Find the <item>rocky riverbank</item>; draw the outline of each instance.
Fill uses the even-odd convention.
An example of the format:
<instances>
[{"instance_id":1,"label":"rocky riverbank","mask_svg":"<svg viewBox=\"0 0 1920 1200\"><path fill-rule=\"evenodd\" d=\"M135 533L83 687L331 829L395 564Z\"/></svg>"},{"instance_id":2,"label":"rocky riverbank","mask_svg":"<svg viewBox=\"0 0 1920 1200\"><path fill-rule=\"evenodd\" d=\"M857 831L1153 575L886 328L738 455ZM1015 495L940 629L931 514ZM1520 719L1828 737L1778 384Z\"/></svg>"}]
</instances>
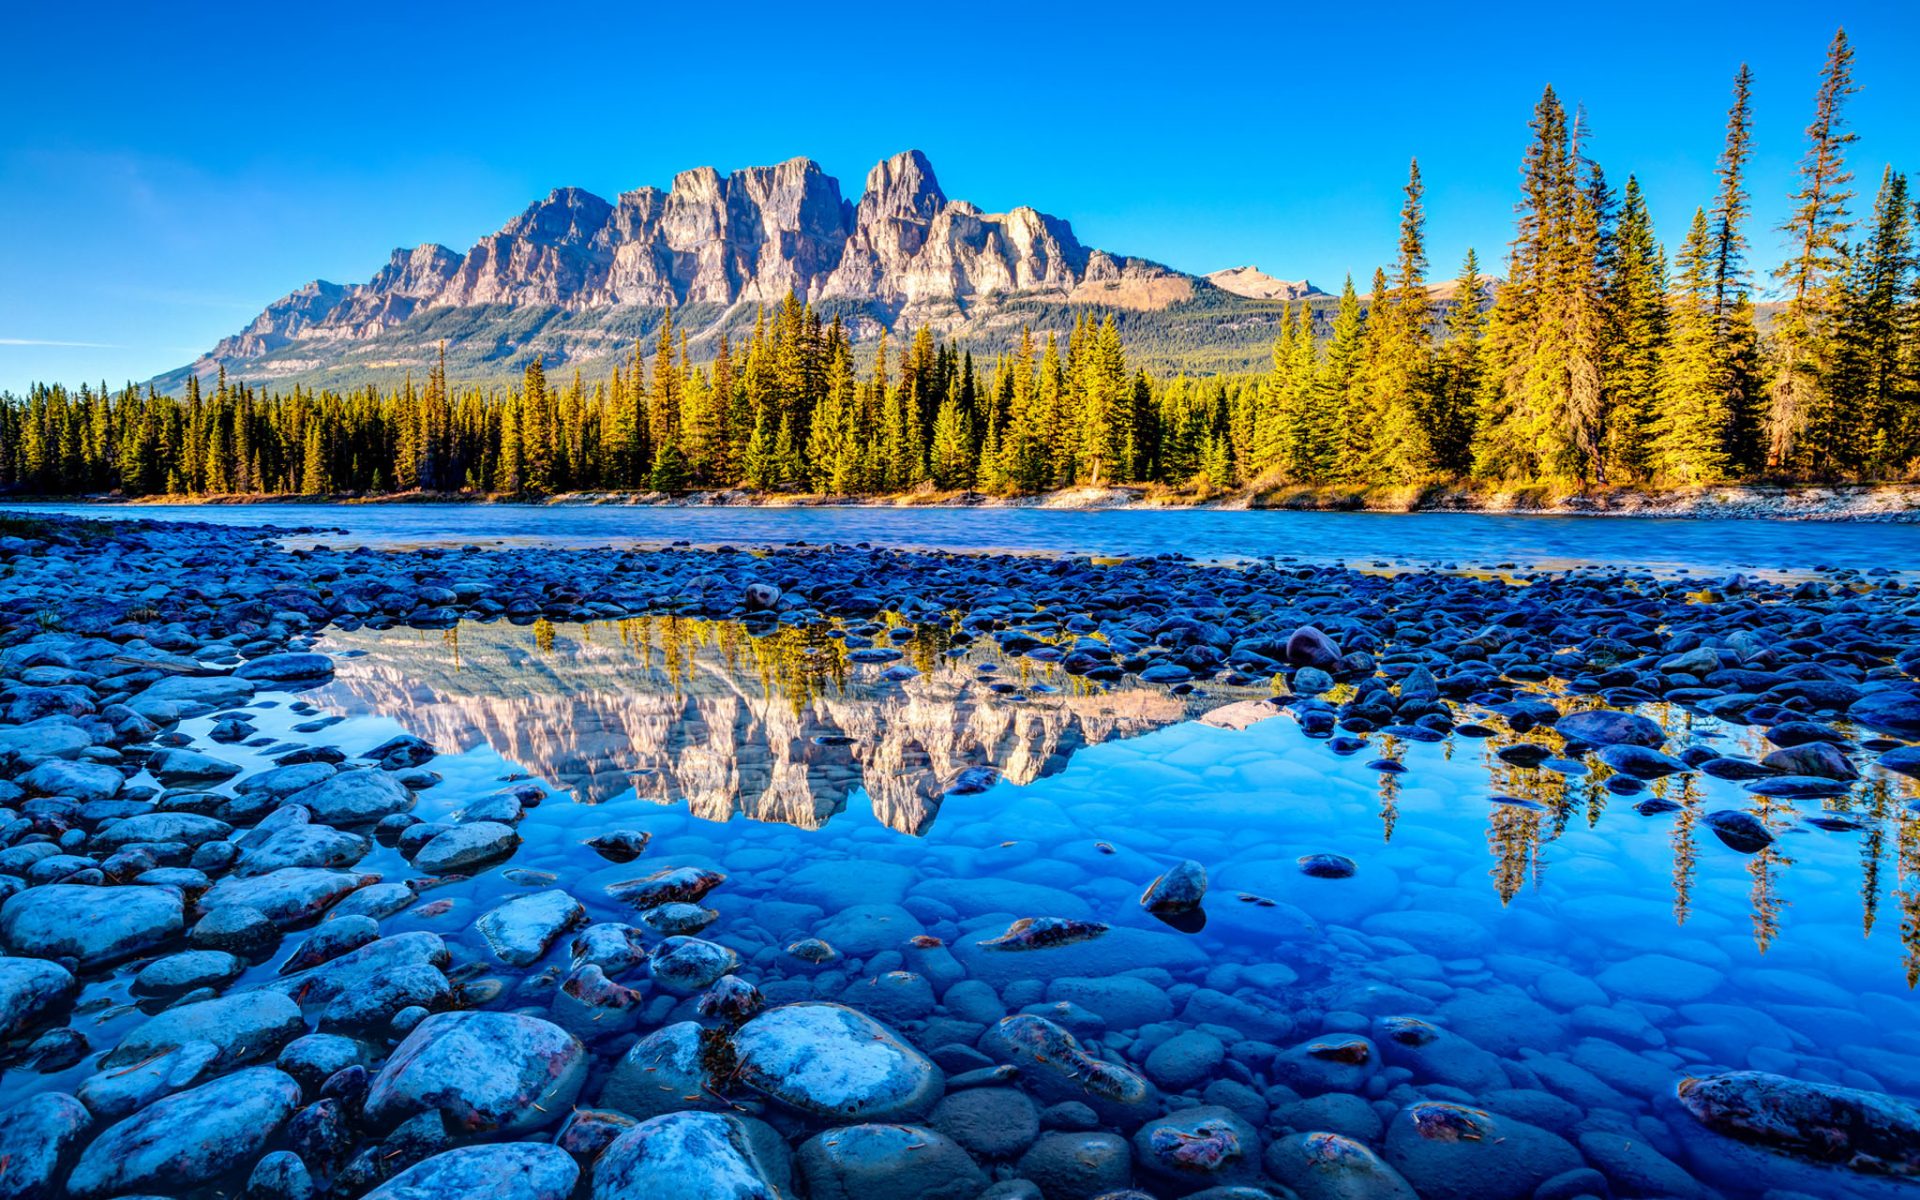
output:
<instances>
[{"instance_id":1,"label":"rocky riverbank","mask_svg":"<svg viewBox=\"0 0 1920 1200\"><path fill-rule=\"evenodd\" d=\"M1920 1168L1910 1035L1888 1020L1874 1061L1836 1062L1825 1047L1729 1028L1720 970L1639 952L1593 980L1508 952L1459 915L1403 904L1425 892L1337 854L1306 854L1237 895L1211 855L1063 847L1016 878L943 878L940 859L908 870L884 844L852 864L769 847L752 873L715 870L702 833L580 828L604 869L567 874L524 838L548 793L533 780L446 798L434 746L407 736L348 755L299 693L335 671L316 639L326 628L449 628L462 620L589 621L662 613L738 620L748 631L826 627L854 662L907 672L897 632L919 626L1099 685L1130 679L1176 691L1278 679L1277 693L1217 720L1290 719L1333 754L1513 734L1500 757L1526 770L1589 772L1648 821L1672 818L1647 781L1689 775L1736 782L1754 802L1701 814L1728 853L1760 855L1784 835L1815 830L1776 805L1843 793L1864 773L1920 774L1920 592L1885 569L1789 583L1588 573L1374 575L1271 561L1221 568L1166 556L1113 562L793 545L772 551L282 550L269 532L185 524L18 522L0 540L0 889L1 1187L18 1196L246 1195L256 1200L716 1196L1091 1200L1092 1196L1571 1200L1583 1196L1895 1195ZM1248 921L1263 962L1209 963L1182 934L1206 908ZM1638 713L1652 705L1766 731L1772 751L1741 758ZM1096 884L1076 853L1132 866L1138 899ZM422 927L459 899L479 914L456 934ZM1527 1031L1581 1037L1569 1059L1540 1053Z\"/></svg>"},{"instance_id":2,"label":"rocky riverbank","mask_svg":"<svg viewBox=\"0 0 1920 1200\"><path fill-rule=\"evenodd\" d=\"M1253 485L1221 492L1141 486L1075 487L1027 496L992 496L976 492L925 489L889 496L841 496L728 489L672 495L659 492L573 492L534 500L460 492L420 492L325 496L288 495L154 496L129 500L113 496L44 498L132 504L449 504L494 503L671 507L885 507L1039 508L1073 510L1193 508L1403 513L1412 512L1462 512L1513 515L1616 516L1710 519L1920 521L1920 483L1850 485L1722 485L1672 489L1598 488L1573 491L1549 486L1430 485L1418 487L1306 487Z\"/></svg>"}]
</instances>

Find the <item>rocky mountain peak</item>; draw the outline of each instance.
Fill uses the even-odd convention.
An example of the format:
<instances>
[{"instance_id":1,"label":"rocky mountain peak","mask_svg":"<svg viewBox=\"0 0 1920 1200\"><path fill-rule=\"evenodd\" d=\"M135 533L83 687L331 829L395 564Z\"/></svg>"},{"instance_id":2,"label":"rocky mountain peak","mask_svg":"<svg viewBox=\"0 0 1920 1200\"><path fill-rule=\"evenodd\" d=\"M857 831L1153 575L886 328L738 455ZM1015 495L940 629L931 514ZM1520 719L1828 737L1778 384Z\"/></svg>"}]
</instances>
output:
<instances>
[{"instance_id":1,"label":"rocky mountain peak","mask_svg":"<svg viewBox=\"0 0 1920 1200\"><path fill-rule=\"evenodd\" d=\"M1257 266L1246 265L1209 273L1204 277L1216 287L1240 296L1256 299L1292 301L1312 296L1327 294L1306 280L1290 281L1276 278L1261 271Z\"/></svg>"},{"instance_id":2,"label":"rocky mountain peak","mask_svg":"<svg viewBox=\"0 0 1920 1200\"><path fill-rule=\"evenodd\" d=\"M462 254L434 244L394 251L388 263L364 285L311 284L270 306L244 332L224 340L188 370L203 374L223 365L243 377L271 377L276 368L256 361L278 355L289 373L308 370L355 343L380 337L400 361L412 351L404 331L434 309L491 307L546 308L581 314L624 308L777 303L791 292L808 301L854 301L883 326L905 321L953 326L978 307L1016 296L1121 307L1158 308L1191 295L1192 278L1147 261L1088 250L1076 240L1068 223L1024 205L998 215L946 196L925 154L908 149L873 166L857 205L844 199L838 181L805 156L725 174L708 165L677 173L667 191L648 186L622 193L614 204L581 188L557 188ZM484 318L469 336L495 337L505 316ZM440 331L421 329L420 353L438 342ZM568 355L543 347L555 364Z\"/></svg>"}]
</instances>

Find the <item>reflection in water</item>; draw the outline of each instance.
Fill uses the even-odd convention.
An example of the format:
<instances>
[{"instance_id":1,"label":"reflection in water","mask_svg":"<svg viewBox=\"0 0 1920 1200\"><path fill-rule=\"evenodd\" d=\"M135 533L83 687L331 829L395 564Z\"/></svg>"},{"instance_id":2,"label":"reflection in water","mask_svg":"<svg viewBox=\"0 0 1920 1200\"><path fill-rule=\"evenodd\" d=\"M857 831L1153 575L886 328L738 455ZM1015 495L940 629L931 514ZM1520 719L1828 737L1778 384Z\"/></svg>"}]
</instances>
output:
<instances>
[{"instance_id":1,"label":"reflection in water","mask_svg":"<svg viewBox=\"0 0 1920 1200\"><path fill-rule=\"evenodd\" d=\"M402 630L329 633L325 647L339 662L338 678L314 698L349 715L387 714L448 752L484 746L591 805L630 795L717 822L739 816L815 830L854 805L897 832L924 836L951 795L976 793L997 777L1019 786L1060 773L1079 750L1206 715L1207 723L1237 729L1278 715L1263 687L1196 689L1186 694L1135 682L1108 687L983 642L956 647L949 628L888 619L856 626L783 626L752 630L737 622L663 616L594 624L464 624L441 633ZM1870 935L1891 883L1909 986L1920 980L1920 815L1913 810L1916 782L1870 767L1848 793L1822 801L1756 796L1729 782L1692 771L1639 784L1593 758L1569 763L1563 738L1549 726L1515 731L1496 713L1468 709L1461 714L1492 732L1477 742L1451 736L1439 747L1419 747L1383 730L1369 735L1380 843L1391 846L1405 824L1404 789L1440 774L1456 796L1454 819L1483 804L1489 880L1502 906L1544 886L1556 869L1556 845L1577 833L1638 845L1664 821L1674 924L1683 927L1695 913L1703 849L1726 850L1704 825L1708 814L1737 807L1753 813L1775 839L1743 860L1752 945L1765 954L1791 917L1783 885L1810 839L1859 838L1854 864L1861 931ZM1653 704L1641 710L1668 731L1673 747L1700 744L1752 759L1767 752L1762 731L1693 716L1677 706ZM1549 679L1538 690L1568 708L1595 705ZM1308 747L1323 773L1350 768L1318 747ZM1858 828L1813 828L1807 819L1845 816ZM1653 817L1635 811L1649 797L1674 807ZM1539 748L1530 755L1502 754L1525 743Z\"/></svg>"},{"instance_id":2,"label":"reflection in water","mask_svg":"<svg viewBox=\"0 0 1920 1200\"><path fill-rule=\"evenodd\" d=\"M901 833L925 833L952 787L985 771L1021 785L1058 772L1079 748L1169 725L1236 696L1265 695L1265 688L1180 696L1149 686L1106 688L1028 658L1003 659L991 645L954 653L948 629L887 620L852 636L898 652L898 662L855 662L873 649L849 649L847 629L817 624L751 632L738 622L663 616L594 624L463 624L442 634L407 630L329 634L327 650L338 658L338 677L314 699L342 712L390 714L446 752L484 745L591 804L627 793L662 803L683 802L698 816L719 822L735 815L817 829L863 791L879 820Z\"/></svg>"}]
</instances>

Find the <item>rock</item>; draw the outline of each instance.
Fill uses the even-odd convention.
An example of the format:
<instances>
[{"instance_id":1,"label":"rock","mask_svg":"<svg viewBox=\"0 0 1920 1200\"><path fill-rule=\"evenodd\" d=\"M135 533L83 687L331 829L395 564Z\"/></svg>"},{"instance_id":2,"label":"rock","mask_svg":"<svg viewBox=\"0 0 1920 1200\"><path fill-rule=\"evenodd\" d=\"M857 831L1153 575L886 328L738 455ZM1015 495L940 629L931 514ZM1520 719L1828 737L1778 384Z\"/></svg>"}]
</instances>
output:
<instances>
[{"instance_id":1,"label":"rock","mask_svg":"<svg viewBox=\"0 0 1920 1200\"><path fill-rule=\"evenodd\" d=\"M123 1118L161 1098L195 1086L212 1073L220 1054L220 1048L205 1041L189 1041L179 1046L143 1057L129 1066L104 1070L83 1081L77 1089L78 1099L98 1118L112 1120Z\"/></svg>"},{"instance_id":2,"label":"rock","mask_svg":"<svg viewBox=\"0 0 1920 1200\"><path fill-rule=\"evenodd\" d=\"M1848 718L1862 726L1880 732L1908 738L1920 738L1920 695L1898 690L1887 690L1867 694L1854 701L1847 711Z\"/></svg>"},{"instance_id":3,"label":"rock","mask_svg":"<svg viewBox=\"0 0 1920 1200\"><path fill-rule=\"evenodd\" d=\"M204 1185L252 1160L265 1147L301 1101L299 1085L274 1067L247 1068L158 1101L105 1131L88 1146L67 1180L68 1192L78 1200L90 1200L141 1192L177 1193Z\"/></svg>"},{"instance_id":4,"label":"rock","mask_svg":"<svg viewBox=\"0 0 1920 1200\"><path fill-rule=\"evenodd\" d=\"M563 890L553 889L529 895L517 897L483 915L475 922L495 957L509 966L524 967L537 962L561 935L586 923L586 909Z\"/></svg>"},{"instance_id":5,"label":"rock","mask_svg":"<svg viewBox=\"0 0 1920 1200\"><path fill-rule=\"evenodd\" d=\"M1655 749L1629 743L1616 743L1601 747L1595 757L1617 772L1642 780L1651 780L1689 770L1686 764Z\"/></svg>"},{"instance_id":6,"label":"rock","mask_svg":"<svg viewBox=\"0 0 1920 1200\"><path fill-rule=\"evenodd\" d=\"M202 987L219 987L239 977L246 969L246 961L226 950L196 949L175 953L155 960L139 971L132 982L135 994L158 996L173 996Z\"/></svg>"},{"instance_id":7,"label":"rock","mask_svg":"<svg viewBox=\"0 0 1920 1200\"><path fill-rule=\"evenodd\" d=\"M74 976L58 964L34 958L0 957L0 1041L12 1039L58 1011L73 995L77 986Z\"/></svg>"},{"instance_id":8,"label":"rock","mask_svg":"<svg viewBox=\"0 0 1920 1200\"><path fill-rule=\"evenodd\" d=\"M205 815L183 812L151 812L117 821L101 829L89 841L95 850L114 850L136 843L162 843L177 842L195 846L228 838L234 830L228 823Z\"/></svg>"},{"instance_id":9,"label":"rock","mask_svg":"<svg viewBox=\"0 0 1920 1200\"><path fill-rule=\"evenodd\" d=\"M295 1078L307 1091L316 1091L333 1075L350 1067L369 1065L368 1048L355 1039L337 1034L317 1033L300 1036L283 1048L276 1061L278 1067Z\"/></svg>"},{"instance_id":10,"label":"rock","mask_svg":"<svg viewBox=\"0 0 1920 1200\"><path fill-rule=\"evenodd\" d=\"M1089 1200L1126 1187L1131 1179L1131 1151L1126 1139L1108 1132L1053 1132L1042 1134L1018 1162L1018 1175L1038 1185L1047 1200Z\"/></svg>"},{"instance_id":11,"label":"rock","mask_svg":"<svg viewBox=\"0 0 1920 1200\"><path fill-rule=\"evenodd\" d=\"M1148 1077L1162 1087L1177 1091L1189 1088L1208 1078L1225 1059L1225 1047L1219 1039L1208 1033L1196 1030L1186 1030L1160 1043L1148 1056L1144 1065Z\"/></svg>"},{"instance_id":12,"label":"rock","mask_svg":"<svg viewBox=\"0 0 1920 1200\"><path fill-rule=\"evenodd\" d=\"M939 1097L945 1078L933 1063L878 1022L848 1007L830 1003L795 1003L768 1009L747 1022L733 1038L740 1082L790 1107L816 1116L858 1121L888 1119L925 1113Z\"/></svg>"},{"instance_id":13,"label":"rock","mask_svg":"<svg viewBox=\"0 0 1920 1200\"><path fill-rule=\"evenodd\" d=\"M269 1153L261 1158L250 1175L243 1195L245 1200L312 1200L316 1190L311 1174L298 1154L284 1150Z\"/></svg>"},{"instance_id":14,"label":"rock","mask_svg":"<svg viewBox=\"0 0 1920 1200\"><path fill-rule=\"evenodd\" d=\"M290 652L265 655L243 664L234 671L239 678L260 682L277 683L322 681L334 673L333 660L327 655L302 652Z\"/></svg>"},{"instance_id":15,"label":"rock","mask_svg":"<svg viewBox=\"0 0 1920 1200\"><path fill-rule=\"evenodd\" d=\"M39 795L71 797L84 803L108 800L118 795L125 782L119 771L102 763L68 761L57 758L42 762L17 778L20 785Z\"/></svg>"},{"instance_id":16,"label":"rock","mask_svg":"<svg viewBox=\"0 0 1920 1200\"><path fill-rule=\"evenodd\" d=\"M176 676L158 680L127 703L133 712L162 723L206 715L217 709L236 707L251 699L255 689L251 681L230 676Z\"/></svg>"},{"instance_id":17,"label":"rock","mask_svg":"<svg viewBox=\"0 0 1920 1200\"><path fill-rule=\"evenodd\" d=\"M1912 1176L1920 1172L1920 1108L1887 1095L1790 1078L1759 1071L1740 1071L1680 1081L1676 1091L1682 1106L1705 1126L1725 1135L1761 1145L1795 1157L1878 1175Z\"/></svg>"},{"instance_id":18,"label":"rock","mask_svg":"<svg viewBox=\"0 0 1920 1200\"><path fill-rule=\"evenodd\" d=\"M1025 1088L1043 1103L1081 1102L1092 1107L1106 1123L1130 1130L1152 1114L1158 1099L1146 1079L1126 1068L1091 1055L1064 1027L1033 1014L1016 1014L999 1021L981 1040L980 1049L1019 1069Z\"/></svg>"},{"instance_id":19,"label":"rock","mask_svg":"<svg viewBox=\"0 0 1920 1200\"><path fill-rule=\"evenodd\" d=\"M234 904L215 909L195 923L188 935L189 943L199 948L227 952L250 958L264 955L279 945L281 936L278 926L261 911L242 905Z\"/></svg>"},{"instance_id":20,"label":"rock","mask_svg":"<svg viewBox=\"0 0 1920 1200\"><path fill-rule=\"evenodd\" d=\"M1341 657L1340 647L1326 634L1312 625L1302 625L1289 636L1285 649L1286 662L1297 667L1311 667L1327 672L1337 672Z\"/></svg>"},{"instance_id":21,"label":"rock","mask_svg":"<svg viewBox=\"0 0 1920 1200\"><path fill-rule=\"evenodd\" d=\"M614 899L643 910L670 903L697 903L710 891L725 881L726 876L718 872L689 867L662 870L641 879L608 884L605 891Z\"/></svg>"},{"instance_id":22,"label":"rock","mask_svg":"<svg viewBox=\"0 0 1920 1200\"><path fill-rule=\"evenodd\" d=\"M1192 860L1183 860L1153 881L1140 898L1141 907L1157 915L1173 915L1191 912L1200 907L1207 890L1207 873L1202 865Z\"/></svg>"},{"instance_id":23,"label":"rock","mask_svg":"<svg viewBox=\"0 0 1920 1200\"><path fill-rule=\"evenodd\" d=\"M1047 987L1046 998L1051 1001L1072 1003L1100 1018L1112 1030L1126 1030L1168 1019L1173 1015L1174 1008L1164 989L1145 979L1127 976L1113 976L1104 978L1067 977L1054 980ZM951 1006L955 1000L950 988L945 1001ZM997 1020L1005 1013L1001 1010L992 1015L991 1020Z\"/></svg>"},{"instance_id":24,"label":"rock","mask_svg":"<svg viewBox=\"0 0 1920 1200\"><path fill-rule=\"evenodd\" d=\"M1180 1194L1211 1187L1253 1185L1261 1178L1261 1146L1258 1134L1246 1121L1225 1107L1199 1106L1148 1121L1132 1137L1136 1160L1142 1172L1171 1193Z\"/></svg>"},{"instance_id":25,"label":"rock","mask_svg":"<svg viewBox=\"0 0 1920 1200\"><path fill-rule=\"evenodd\" d=\"M1310 1041L1284 1050L1274 1060L1272 1076L1305 1097L1329 1092L1359 1093L1379 1067L1379 1053L1373 1043L1365 1037L1336 1035Z\"/></svg>"},{"instance_id":26,"label":"rock","mask_svg":"<svg viewBox=\"0 0 1920 1200\"><path fill-rule=\"evenodd\" d=\"M1419 1200L1413 1189L1401 1175L1360 1142L1333 1132L1303 1132L1281 1137L1269 1145L1263 1158L1266 1169L1273 1178L1292 1189L1303 1200Z\"/></svg>"},{"instance_id":27,"label":"rock","mask_svg":"<svg viewBox=\"0 0 1920 1200\"><path fill-rule=\"evenodd\" d=\"M1829 742L1808 742L1774 751L1761 760L1763 765L1783 775L1823 778L1839 781L1850 781L1858 778L1858 772L1844 752Z\"/></svg>"},{"instance_id":28,"label":"rock","mask_svg":"<svg viewBox=\"0 0 1920 1200\"><path fill-rule=\"evenodd\" d=\"M161 946L181 931L184 922L181 896L167 888L140 886L107 887L55 884L29 889L9 897L0 908L0 947L17 954L49 959L72 958L89 967L112 963Z\"/></svg>"},{"instance_id":29,"label":"rock","mask_svg":"<svg viewBox=\"0 0 1920 1200\"><path fill-rule=\"evenodd\" d=\"M692 995L703 990L739 967L739 958L732 950L719 944L689 937L675 937L664 940L648 959L649 973L654 982L666 990L678 995Z\"/></svg>"},{"instance_id":30,"label":"rock","mask_svg":"<svg viewBox=\"0 0 1920 1200\"><path fill-rule=\"evenodd\" d=\"M1021 1091L1008 1087L977 1087L950 1093L934 1108L929 1123L973 1155L987 1159L1008 1159L1023 1152L1034 1142L1040 1131L1038 1114L1031 1100Z\"/></svg>"},{"instance_id":31,"label":"rock","mask_svg":"<svg viewBox=\"0 0 1920 1200\"><path fill-rule=\"evenodd\" d=\"M1103 923L1073 918L1047 916L1020 918L1012 923L1002 934L989 939L979 940L975 944L984 949L1000 952L1020 952L1044 950L1074 945L1102 937L1110 931L1110 927Z\"/></svg>"},{"instance_id":32,"label":"rock","mask_svg":"<svg viewBox=\"0 0 1920 1200\"><path fill-rule=\"evenodd\" d=\"M609 1145L594 1166L591 1197L597 1200L786 1200L790 1169L784 1142L762 1123L729 1114L682 1112L655 1117L635 1125Z\"/></svg>"},{"instance_id":33,"label":"rock","mask_svg":"<svg viewBox=\"0 0 1920 1200\"><path fill-rule=\"evenodd\" d=\"M972 1200L987 1185L987 1178L957 1143L932 1129L896 1124L859 1124L837 1127L808 1140L799 1149L794 1162L811 1200Z\"/></svg>"},{"instance_id":34,"label":"rock","mask_svg":"<svg viewBox=\"0 0 1920 1200\"><path fill-rule=\"evenodd\" d=\"M1384 1156L1424 1200L1527 1200L1545 1180L1584 1165L1577 1149L1556 1135L1519 1121L1456 1104L1427 1101L1411 1105L1389 1123Z\"/></svg>"},{"instance_id":35,"label":"rock","mask_svg":"<svg viewBox=\"0 0 1920 1200\"><path fill-rule=\"evenodd\" d=\"M164 785L171 787L211 786L232 778L240 773L241 768L238 764L196 752L182 749L164 749L151 756L146 764L150 772Z\"/></svg>"},{"instance_id":36,"label":"rock","mask_svg":"<svg viewBox=\"0 0 1920 1200\"><path fill-rule=\"evenodd\" d=\"M432 875L460 872L489 864L512 853L522 840L514 827L497 822L479 821L452 827L434 836L413 856L413 866Z\"/></svg>"},{"instance_id":37,"label":"rock","mask_svg":"<svg viewBox=\"0 0 1920 1200\"><path fill-rule=\"evenodd\" d=\"M500 1144L457 1147L416 1163L366 1195L365 1200L568 1200L580 1175L579 1166L569 1154L554 1145L516 1142Z\"/></svg>"},{"instance_id":38,"label":"rock","mask_svg":"<svg viewBox=\"0 0 1920 1200\"><path fill-rule=\"evenodd\" d=\"M282 994L298 996L305 1005L326 1004L349 990L362 986L380 974L406 965L421 964L445 970L450 964L450 955L441 936L427 931L415 930L383 938L332 958L312 969L288 974L268 985Z\"/></svg>"},{"instance_id":39,"label":"rock","mask_svg":"<svg viewBox=\"0 0 1920 1200\"><path fill-rule=\"evenodd\" d=\"M317 868L283 868L254 877L231 877L222 880L202 895L198 903L200 910L209 914L229 906L239 906L256 910L283 928L304 924L314 919L354 890L374 881L377 876Z\"/></svg>"},{"instance_id":40,"label":"rock","mask_svg":"<svg viewBox=\"0 0 1920 1200\"><path fill-rule=\"evenodd\" d=\"M1600 747L1627 744L1657 749L1665 741L1665 735L1658 724L1643 716L1600 709L1593 709L1569 713L1561 717L1556 724L1557 730L1568 739Z\"/></svg>"},{"instance_id":41,"label":"rock","mask_svg":"<svg viewBox=\"0 0 1920 1200\"><path fill-rule=\"evenodd\" d=\"M369 824L391 814L409 811L415 803L412 793L389 774L376 769L359 769L339 772L286 797L285 803L299 805L307 809L315 822L344 827Z\"/></svg>"},{"instance_id":42,"label":"rock","mask_svg":"<svg viewBox=\"0 0 1920 1200\"><path fill-rule=\"evenodd\" d=\"M587 1068L585 1049L579 1041L549 1021L517 1014L481 1011L443 1012L422 1020L398 1046L371 1084L365 1108L369 1121L391 1125L419 1113L438 1110L453 1130L513 1134L543 1127L562 1118L583 1084Z\"/></svg>"},{"instance_id":43,"label":"rock","mask_svg":"<svg viewBox=\"0 0 1920 1200\"><path fill-rule=\"evenodd\" d=\"M285 975L307 970L378 940L379 934L377 921L365 916L349 915L334 917L325 922L297 946L281 964L277 973Z\"/></svg>"},{"instance_id":44,"label":"rock","mask_svg":"<svg viewBox=\"0 0 1920 1200\"><path fill-rule=\"evenodd\" d=\"M637 1041L614 1065L599 1096L598 1104L643 1119L674 1111L720 1108L719 1083L712 1078L707 1065L708 1046L704 1043L701 1026L691 1020L662 1027Z\"/></svg>"},{"instance_id":45,"label":"rock","mask_svg":"<svg viewBox=\"0 0 1920 1200\"><path fill-rule=\"evenodd\" d=\"M6 1164L0 1175L0 1197L4 1200L59 1200L66 1175L95 1121L85 1108L71 1096L56 1092L41 1092L22 1098L0 1113L0 1161Z\"/></svg>"},{"instance_id":46,"label":"rock","mask_svg":"<svg viewBox=\"0 0 1920 1200\"><path fill-rule=\"evenodd\" d=\"M205 1042L218 1048L218 1065L224 1069L275 1054L289 1041L306 1030L300 1008L288 997L269 991L254 991L177 1006L164 1011L132 1030L101 1062L106 1067L123 1066L193 1042Z\"/></svg>"},{"instance_id":47,"label":"rock","mask_svg":"<svg viewBox=\"0 0 1920 1200\"><path fill-rule=\"evenodd\" d=\"M452 988L444 974L437 968L428 964L416 963L392 967L370 975L335 997L322 1013L320 1024L323 1028L372 1031L385 1026L399 1014L416 1006L426 1011L447 1007L452 997Z\"/></svg>"},{"instance_id":48,"label":"rock","mask_svg":"<svg viewBox=\"0 0 1920 1200\"><path fill-rule=\"evenodd\" d=\"M1727 809L1709 812L1703 821L1725 845L1743 854L1755 854L1772 844L1775 839L1771 830L1755 815L1747 811Z\"/></svg>"},{"instance_id":49,"label":"rock","mask_svg":"<svg viewBox=\"0 0 1920 1200\"><path fill-rule=\"evenodd\" d=\"M291 867L319 868L352 866L365 856L369 848L366 839L322 824L304 824L280 829L256 845L242 849L236 869L239 875L253 876Z\"/></svg>"}]
</instances>

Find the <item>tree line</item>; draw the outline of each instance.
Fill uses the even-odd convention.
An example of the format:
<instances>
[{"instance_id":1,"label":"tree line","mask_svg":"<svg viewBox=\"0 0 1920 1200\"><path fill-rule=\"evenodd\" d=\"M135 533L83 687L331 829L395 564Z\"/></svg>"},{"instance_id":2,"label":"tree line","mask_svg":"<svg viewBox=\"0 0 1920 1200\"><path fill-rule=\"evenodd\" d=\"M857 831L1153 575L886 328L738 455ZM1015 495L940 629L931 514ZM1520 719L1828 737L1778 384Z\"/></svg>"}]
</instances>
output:
<instances>
[{"instance_id":1,"label":"tree line","mask_svg":"<svg viewBox=\"0 0 1920 1200\"><path fill-rule=\"evenodd\" d=\"M1420 167L1410 166L1395 263L1375 271L1365 297L1347 280L1336 303L1303 301L1288 308L1264 374L1154 379L1130 367L1113 319L1083 312L1065 336L1028 334L986 363L923 328L858 357L848 330L794 297L761 314L749 338L721 341L711 362L691 362L685 333L667 313L650 348L637 344L596 379L551 380L536 357L516 387L455 386L441 363L396 389L276 390L226 379L190 380L184 394L35 385L25 397L0 396L0 487L36 493L202 494L469 491L511 495L736 487L856 495L930 488L1016 495L1076 484L1151 482L1219 489L1246 483L1367 485L1459 480L1688 484L1761 478L1904 478L1920 461L1920 262L1913 247L1917 209L1904 176L1886 168L1869 213L1856 217L1845 102L1854 92L1851 47L1842 31L1829 46L1785 235L1790 253L1772 274L1778 298L1770 323L1761 320L1748 255L1752 73L1737 72L1715 188L1670 258L1632 174L1617 191L1588 152L1590 125L1547 87L1535 109L1504 280L1490 280L1469 250L1446 301L1429 291Z\"/></svg>"}]
</instances>

